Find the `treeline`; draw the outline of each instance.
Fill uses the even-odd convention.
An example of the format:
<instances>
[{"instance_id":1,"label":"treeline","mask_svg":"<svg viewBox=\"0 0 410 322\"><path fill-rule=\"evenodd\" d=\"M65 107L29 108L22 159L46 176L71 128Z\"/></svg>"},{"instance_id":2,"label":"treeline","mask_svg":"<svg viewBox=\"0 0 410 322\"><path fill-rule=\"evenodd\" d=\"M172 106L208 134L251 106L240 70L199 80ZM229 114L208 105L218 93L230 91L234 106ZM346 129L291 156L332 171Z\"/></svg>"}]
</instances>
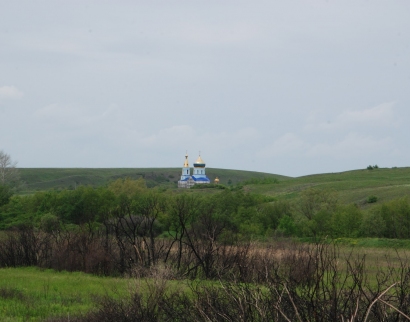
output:
<instances>
[{"instance_id":1,"label":"treeline","mask_svg":"<svg viewBox=\"0 0 410 322\"><path fill-rule=\"evenodd\" d=\"M76 190L52 191L38 193L31 196L14 196L2 209L2 222L9 225L8 230L2 233L0 244L0 266L12 267L17 266L37 266L72 271L77 270L96 274L111 275L133 274L135 269L143 271L160 264L169 266L176 275L193 278L201 277L212 278L227 273L231 270L240 270L250 245L244 241L243 226L246 221L234 214L246 214L248 209L252 209L267 202L266 198L237 191L224 190L219 193L202 196L198 194L165 192L146 188L143 180L132 181L127 179L114 182L105 188L80 187Z\"/></svg>"},{"instance_id":2,"label":"treeline","mask_svg":"<svg viewBox=\"0 0 410 322\"><path fill-rule=\"evenodd\" d=\"M348 205L341 205L338 201L336 192L316 189L310 189L303 192L297 204L297 214L293 213L293 215L288 219L289 225L288 233L300 236L323 237L327 236L332 238L347 237L355 238L366 237L385 238L406 239L410 239L410 206L409 199L403 198L392 200L373 207L367 210L362 210L359 206L354 204ZM375 198L369 198L368 203L373 203Z\"/></svg>"},{"instance_id":3,"label":"treeline","mask_svg":"<svg viewBox=\"0 0 410 322\"><path fill-rule=\"evenodd\" d=\"M302 192L300 198L292 203L285 200L276 201L270 197L248 193L240 186L221 189L217 186L198 192L198 189L173 191L147 188L144 180L119 179L106 187L95 188L88 186L80 186L76 190L46 191L26 196L12 196L12 190L0 186L0 231L28 224L45 231L50 231L55 227L64 225L65 229L80 225L86 225L94 229L104 226L119 218L149 218L156 236L173 238L174 234L179 234L177 229L180 224L174 214L176 205L183 199L189 200L185 206L190 215L186 219L186 225L191 228L206 214L223 226L223 235L243 239L264 239L274 237L309 237L320 238L326 236L330 238L348 237L352 238L367 237L376 237L406 239L410 239L410 201L405 198L374 205L368 210L363 210L357 205L343 205L338 200L336 192L311 188ZM369 203L377 202L377 197L369 198Z\"/></svg>"}]
</instances>

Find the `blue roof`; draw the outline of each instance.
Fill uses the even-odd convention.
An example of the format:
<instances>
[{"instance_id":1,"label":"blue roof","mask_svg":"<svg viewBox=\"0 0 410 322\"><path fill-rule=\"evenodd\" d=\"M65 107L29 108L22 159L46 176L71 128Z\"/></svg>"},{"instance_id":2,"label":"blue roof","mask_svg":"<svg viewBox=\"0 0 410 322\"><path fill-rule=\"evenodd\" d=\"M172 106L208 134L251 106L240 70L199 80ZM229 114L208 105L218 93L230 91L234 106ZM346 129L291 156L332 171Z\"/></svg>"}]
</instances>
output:
<instances>
[{"instance_id":1,"label":"blue roof","mask_svg":"<svg viewBox=\"0 0 410 322\"><path fill-rule=\"evenodd\" d=\"M211 182L210 181L210 179L204 176L191 176L180 180L178 181L184 182L182 181L187 181L191 178L195 181Z\"/></svg>"},{"instance_id":2,"label":"blue roof","mask_svg":"<svg viewBox=\"0 0 410 322\"><path fill-rule=\"evenodd\" d=\"M196 181L200 181L211 182L209 181L211 180L206 177L198 177L192 176L193 180Z\"/></svg>"}]
</instances>

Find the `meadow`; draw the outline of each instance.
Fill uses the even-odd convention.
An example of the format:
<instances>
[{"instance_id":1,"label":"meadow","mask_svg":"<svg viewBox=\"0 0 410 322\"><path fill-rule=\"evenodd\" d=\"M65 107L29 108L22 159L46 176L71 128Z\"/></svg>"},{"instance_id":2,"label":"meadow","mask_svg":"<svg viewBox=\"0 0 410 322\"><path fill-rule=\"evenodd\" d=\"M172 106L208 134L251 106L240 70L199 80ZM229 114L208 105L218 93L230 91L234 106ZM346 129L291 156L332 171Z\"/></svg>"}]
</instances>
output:
<instances>
[{"instance_id":1,"label":"meadow","mask_svg":"<svg viewBox=\"0 0 410 322\"><path fill-rule=\"evenodd\" d=\"M255 185L250 185L248 188L250 192L272 196L278 199L293 200L297 200L303 191L312 188L317 188L323 190L329 190L337 192L339 200L345 204L353 203L365 208L373 206L367 202L369 196L376 196L379 203L402 197L406 197L410 195L410 168L379 168L370 170L365 169L336 173L319 174L279 180L279 184Z\"/></svg>"},{"instance_id":2,"label":"meadow","mask_svg":"<svg viewBox=\"0 0 410 322\"><path fill-rule=\"evenodd\" d=\"M109 296L117 297L125 295L130 286L130 281L122 278L107 278L99 277L79 272L57 272L53 270L45 269L40 269L36 267L20 267L16 268L4 268L0 269L0 321L40 321L53 316L63 316L67 318L90 311L95 305L95 301L96 297Z\"/></svg>"}]
</instances>

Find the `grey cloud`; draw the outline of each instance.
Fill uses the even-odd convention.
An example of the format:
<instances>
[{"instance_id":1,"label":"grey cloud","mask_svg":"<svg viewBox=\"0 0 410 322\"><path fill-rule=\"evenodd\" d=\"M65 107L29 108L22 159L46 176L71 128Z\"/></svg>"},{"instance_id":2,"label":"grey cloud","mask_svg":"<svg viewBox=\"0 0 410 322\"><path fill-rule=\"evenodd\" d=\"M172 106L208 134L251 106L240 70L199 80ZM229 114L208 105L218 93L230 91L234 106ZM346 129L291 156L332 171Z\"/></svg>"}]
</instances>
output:
<instances>
[{"instance_id":1,"label":"grey cloud","mask_svg":"<svg viewBox=\"0 0 410 322\"><path fill-rule=\"evenodd\" d=\"M212 1L202 2L182 1L168 2L124 1L114 2L90 0L64 3L47 0L42 2L5 2L0 13L0 40L3 45L0 56L0 109L0 147L19 160L19 166L95 166L116 167L179 166L186 150L195 155L200 149L209 166L261 171L297 175L362 167L370 159L382 166L405 165L410 156L407 151L407 130L404 120L409 118L410 26L407 1L354 1L332 2Z\"/></svg>"}]
</instances>

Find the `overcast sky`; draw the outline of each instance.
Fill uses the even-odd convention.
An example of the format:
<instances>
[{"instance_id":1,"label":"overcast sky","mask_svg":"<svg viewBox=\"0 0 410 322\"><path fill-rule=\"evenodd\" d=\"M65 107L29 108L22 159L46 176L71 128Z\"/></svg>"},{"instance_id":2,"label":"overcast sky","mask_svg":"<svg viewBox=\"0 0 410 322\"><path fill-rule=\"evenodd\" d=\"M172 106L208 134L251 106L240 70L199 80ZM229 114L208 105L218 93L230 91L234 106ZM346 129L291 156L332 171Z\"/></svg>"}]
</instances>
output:
<instances>
[{"instance_id":1,"label":"overcast sky","mask_svg":"<svg viewBox=\"0 0 410 322\"><path fill-rule=\"evenodd\" d=\"M186 149L192 164L200 153L208 167L258 171L293 176L358 169L377 164L381 167L410 166L410 1L347 0L341 1L230 1L226 0L188 1L60 1L56 0L22 1L0 0L0 149L11 155L20 167L182 167Z\"/></svg>"}]
</instances>

